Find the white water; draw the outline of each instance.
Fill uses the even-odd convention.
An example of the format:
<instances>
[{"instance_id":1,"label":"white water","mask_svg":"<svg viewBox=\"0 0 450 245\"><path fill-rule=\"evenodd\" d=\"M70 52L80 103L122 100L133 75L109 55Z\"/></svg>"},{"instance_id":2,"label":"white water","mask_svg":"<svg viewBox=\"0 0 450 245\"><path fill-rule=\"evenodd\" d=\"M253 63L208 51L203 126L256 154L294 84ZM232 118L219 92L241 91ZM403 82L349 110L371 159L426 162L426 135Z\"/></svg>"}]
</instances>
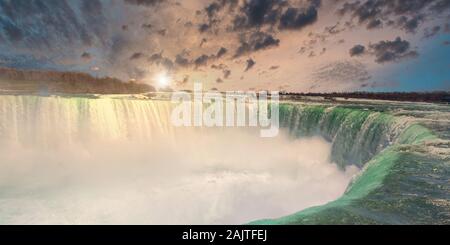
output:
<instances>
[{"instance_id":1,"label":"white water","mask_svg":"<svg viewBox=\"0 0 450 245\"><path fill-rule=\"evenodd\" d=\"M331 149L328 143L318 138L294 140L283 134L276 138L264 139L259 137L259 129L212 129L172 128L169 121L170 103L162 102L116 99L76 99L0 96L0 223L5 224L238 224L257 219L283 216L311 206L320 205L335 199L342 194L356 170L351 168L345 173L329 162Z\"/></svg>"}]
</instances>

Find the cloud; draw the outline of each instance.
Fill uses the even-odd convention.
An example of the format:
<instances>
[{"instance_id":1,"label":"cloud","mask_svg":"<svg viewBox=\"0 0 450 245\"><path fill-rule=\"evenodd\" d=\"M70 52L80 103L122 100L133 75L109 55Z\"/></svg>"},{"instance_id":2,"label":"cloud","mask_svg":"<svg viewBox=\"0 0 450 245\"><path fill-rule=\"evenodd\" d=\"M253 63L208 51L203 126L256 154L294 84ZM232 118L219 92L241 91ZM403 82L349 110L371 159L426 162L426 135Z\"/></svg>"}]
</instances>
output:
<instances>
[{"instance_id":1,"label":"cloud","mask_svg":"<svg viewBox=\"0 0 450 245\"><path fill-rule=\"evenodd\" d=\"M227 70L223 70L223 73L224 79L228 79L229 78L231 74L231 70L225 69Z\"/></svg>"},{"instance_id":2,"label":"cloud","mask_svg":"<svg viewBox=\"0 0 450 245\"><path fill-rule=\"evenodd\" d=\"M3 23L2 23L6 36L10 41L15 42L21 41L23 38L23 34L21 30L16 25L12 23L5 22Z\"/></svg>"},{"instance_id":3,"label":"cloud","mask_svg":"<svg viewBox=\"0 0 450 245\"><path fill-rule=\"evenodd\" d=\"M366 25L367 29L371 29L381 27L385 21L388 25L392 25L407 32L414 32L427 17L434 18L436 13L441 13L450 8L450 1L446 0L410 0L406 1L396 0L362 0L358 1L346 1L337 12L341 15L350 15L358 20L358 24L362 24Z\"/></svg>"},{"instance_id":4,"label":"cloud","mask_svg":"<svg viewBox=\"0 0 450 245\"><path fill-rule=\"evenodd\" d=\"M250 0L246 1L241 9L241 14L235 17L234 22L234 29L237 30L247 28L252 28L259 27L265 24L275 24L279 18L280 13L281 9L286 3L286 1L272 0Z\"/></svg>"},{"instance_id":5,"label":"cloud","mask_svg":"<svg viewBox=\"0 0 450 245\"><path fill-rule=\"evenodd\" d=\"M208 65L207 64L210 58L208 55L203 54L203 55L200 56L194 60L194 63L196 67Z\"/></svg>"},{"instance_id":6,"label":"cloud","mask_svg":"<svg viewBox=\"0 0 450 245\"><path fill-rule=\"evenodd\" d=\"M325 32L332 35L338 34L346 30L344 29L346 28L339 28L340 24L340 22L337 22L337 23L331 26L329 26L325 27Z\"/></svg>"},{"instance_id":7,"label":"cloud","mask_svg":"<svg viewBox=\"0 0 450 245\"><path fill-rule=\"evenodd\" d=\"M387 40L388 41L381 41L377 43L370 44L368 49L364 46L359 44L352 47L349 51L351 57L355 56L359 56L367 53L372 55L376 57L375 61L378 63L396 62L406 58L410 58L418 56L418 52L411 49L409 41L403 40L398 36L395 40L391 41Z\"/></svg>"},{"instance_id":8,"label":"cloud","mask_svg":"<svg viewBox=\"0 0 450 245\"><path fill-rule=\"evenodd\" d=\"M169 70L171 70L175 68L174 64L172 60L168 58L163 56L161 51L161 53L158 53L154 54L148 58L148 62L149 60L150 64L154 64L162 66L166 69Z\"/></svg>"},{"instance_id":9,"label":"cloud","mask_svg":"<svg viewBox=\"0 0 450 245\"><path fill-rule=\"evenodd\" d=\"M314 81L319 84L331 82L336 83L349 83L362 82L371 79L371 77L365 65L359 62L355 61L340 61L338 62L333 62L325 65L321 67L314 72L312 76ZM339 84L335 84L336 86Z\"/></svg>"},{"instance_id":10,"label":"cloud","mask_svg":"<svg viewBox=\"0 0 450 245\"><path fill-rule=\"evenodd\" d=\"M218 53L209 55L203 54L199 56L196 59L192 60L188 59L190 58L184 57L190 52L184 51L180 54L176 55L174 62L174 65L185 68L193 66L196 68L208 65L208 63L216 61L223 57L228 51L226 48L222 47L216 52ZM214 69L220 69L215 65L211 67Z\"/></svg>"},{"instance_id":11,"label":"cloud","mask_svg":"<svg viewBox=\"0 0 450 245\"><path fill-rule=\"evenodd\" d=\"M402 17L399 17L396 24L395 25L401 29L405 30L408 33L412 33L416 32L417 29L423 20L423 17L421 16L416 16L409 18L405 16L400 16Z\"/></svg>"},{"instance_id":12,"label":"cloud","mask_svg":"<svg viewBox=\"0 0 450 245\"><path fill-rule=\"evenodd\" d=\"M83 52L81 56L81 58L88 60L92 58L92 55L91 54L87 52Z\"/></svg>"},{"instance_id":13,"label":"cloud","mask_svg":"<svg viewBox=\"0 0 450 245\"><path fill-rule=\"evenodd\" d=\"M372 29L381 28L383 25L382 21L378 19L374 19L370 21L367 25L367 29Z\"/></svg>"},{"instance_id":14,"label":"cloud","mask_svg":"<svg viewBox=\"0 0 450 245\"><path fill-rule=\"evenodd\" d=\"M280 40L275 38L271 35L267 33L259 31L257 32L252 33L249 35L242 35L240 39L240 45L237 49L235 55L235 57L239 57L245 54L279 46Z\"/></svg>"},{"instance_id":15,"label":"cloud","mask_svg":"<svg viewBox=\"0 0 450 245\"><path fill-rule=\"evenodd\" d=\"M215 64L211 65L211 69L218 70L222 71L223 75L224 80L225 79L228 79L231 75L232 71L229 69L227 65L220 63L222 64Z\"/></svg>"},{"instance_id":16,"label":"cloud","mask_svg":"<svg viewBox=\"0 0 450 245\"><path fill-rule=\"evenodd\" d=\"M202 47L203 47L204 44L207 43L208 40L205 38L204 37L201 41L199 46Z\"/></svg>"},{"instance_id":17,"label":"cloud","mask_svg":"<svg viewBox=\"0 0 450 245\"><path fill-rule=\"evenodd\" d=\"M217 13L227 6L229 6L230 9L235 9L233 8L237 7L239 0L217 0L205 7L205 11L210 19L213 19Z\"/></svg>"},{"instance_id":18,"label":"cloud","mask_svg":"<svg viewBox=\"0 0 450 245\"><path fill-rule=\"evenodd\" d=\"M191 64L190 63L189 59L184 57L182 54L177 54L175 60L175 64L181 67L187 67Z\"/></svg>"},{"instance_id":19,"label":"cloud","mask_svg":"<svg viewBox=\"0 0 450 245\"><path fill-rule=\"evenodd\" d=\"M165 35L166 37L167 31L166 29L165 29L161 29L156 32L156 33L164 37Z\"/></svg>"},{"instance_id":20,"label":"cloud","mask_svg":"<svg viewBox=\"0 0 450 245\"><path fill-rule=\"evenodd\" d=\"M209 30L210 29L210 25L208 24L202 23L204 24L200 24L198 28L198 30L202 33L203 33Z\"/></svg>"},{"instance_id":21,"label":"cloud","mask_svg":"<svg viewBox=\"0 0 450 245\"><path fill-rule=\"evenodd\" d=\"M213 18L216 13L220 11L223 7L224 3L225 4L227 3L224 1L220 2L219 0L218 2L214 2L209 5L205 8L205 10L209 18Z\"/></svg>"},{"instance_id":22,"label":"cloud","mask_svg":"<svg viewBox=\"0 0 450 245\"><path fill-rule=\"evenodd\" d=\"M76 42L80 42L83 44L91 44L97 36L99 40L104 36L105 32L102 28L104 21L103 9L101 2L97 0L87 1L78 1L73 4L69 4L68 0L62 0L58 1L2 1L0 4L0 30L3 30L4 37L16 47L24 47L38 50L65 47ZM77 12L82 13L77 16ZM45 18L39 17L44 15Z\"/></svg>"},{"instance_id":23,"label":"cloud","mask_svg":"<svg viewBox=\"0 0 450 245\"><path fill-rule=\"evenodd\" d=\"M318 13L316 7L312 6L309 7L305 9L292 8L288 8L282 15L280 19L279 29L300 29L317 21L318 15Z\"/></svg>"},{"instance_id":24,"label":"cloud","mask_svg":"<svg viewBox=\"0 0 450 245\"><path fill-rule=\"evenodd\" d=\"M124 2L130 4L135 5L150 6L154 6L158 4L162 3L166 0L124 0Z\"/></svg>"},{"instance_id":25,"label":"cloud","mask_svg":"<svg viewBox=\"0 0 450 245\"><path fill-rule=\"evenodd\" d=\"M425 29L424 37L426 38L430 38L435 36L436 35L440 32L442 28L439 26L434 26L433 28L429 29Z\"/></svg>"},{"instance_id":26,"label":"cloud","mask_svg":"<svg viewBox=\"0 0 450 245\"><path fill-rule=\"evenodd\" d=\"M203 11L198 11L196 15L200 15L204 12L208 19L206 22L199 25L199 31L202 33L207 31L211 29L212 27L220 22L220 18L217 17L218 13L224 9L228 9L228 11L232 11L238 6L239 0L215 0L204 8Z\"/></svg>"},{"instance_id":27,"label":"cloud","mask_svg":"<svg viewBox=\"0 0 450 245\"><path fill-rule=\"evenodd\" d=\"M441 13L446 10L449 9L450 9L450 1L446 0L437 0L439 1L434 1L434 2L430 9L436 12Z\"/></svg>"},{"instance_id":28,"label":"cloud","mask_svg":"<svg viewBox=\"0 0 450 245\"><path fill-rule=\"evenodd\" d=\"M187 84L189 82L190 76L186 75L185 75L182 80L177 81L176 83L179 87L180 86Z\"/></svg>"},{"instance_id":29,"label":"cloud","mask_svg":"<svg viewBox=\"0 0 450 245\"><path fill-rule=\"evenodd\" d=\"M410 44L407 40L402 40L399 36L395 40L391 41L381 41L377 43L370 45L370 49L372 53L376 56L376 63L384 63L389 62L398 61L405 58L411 57L415 57L419 54L415 51L411 51Z\"/></svg>"},{"instance_id":30,"label":"cloud","mask_svg":"<svg viewBox=\"0 0 450 245\"><path fill-rule=\"evenodd\" d=\"M364 54L365 50L366 50L365 46L361 45L356 45L352 48L351 48L349 52L350 52L350 56L358 56Z\"/></svg>"},{"instance_id":31,"label":"cloud","mask_svg":"<svg viewBox=\"0 0 450 245\"><path fill-rule=\"evenodd\" d=\"M144 29L152 29L153 27L153 25L151 24L145 23L140 26Z\"/></svg>"},{"instance_id":32,"label":"cloud","mask_svg":"<svg viewBox=\"0 0 450 245\"><path fill-rule=\"evenodd\" d=\"M229 68L224 64L223 65L222 63L218 65L214 64L211 66L212 69L221 70Z\"/></svg>"},{"instance_id":33,"label":"cloud","mask_svg":"<svg viewBox=\"0 0 450 245\"><path fill-rule=\"evenodd\" d=\"M249 59L245 62L247 63L245 70L245 72L246 72L253 68L256 63L253 59Z\"/></svg>"},{"instance_id":34,"label":"cloud","mask_svg":"<svg viewBox=\"0 0 450 245\"><path fill-rule=\"evenodd\" d=\"M140 59L144 57L146 57L144 56L146 55L141 52L137 52L133 54L130 58L130 60L135 60Z\"/></svg>"},{"instance_id":35,"label":"cloud","mask_svg":"<svg viewBox=\"0 0 450 245\"><path fill-rule=\"evenodd\" d=\"M243 1L239 7L239 0L228 1L220 0L216 0L205 8L204 12L209 22L201 24L200 32L204 32L214 25L218 25L223 20L218 13L226 11L226 15L231 16L231 30L239 32L249 30L259 31L262 27L267 26L274 27L278 26L278 30L289 30L300 29L315 22L318 17L318 9L321 5L321 0L310 0L298 2L287 0L249 0Z\"/></svg>"},{"instance_id":36,"label":"cloud","mask_svg":"<svg viewBox=\"0 0 450 245\"><path fill-rule=\"evenodd\" d=\"M226 48L222 47L221 47L217 53L216 56L218 58L220 58L225 55L228 51Z\"/></svg>"},{"instance_id":37,"label":"cloud","mask_svg":"<svg viewBox=\"0 0 450 245\"><path fill-rule=\"evenodd\" d=\"M277 24L280 30L291 29L300 29L308 25L313 23L317 20L318 14L317 10L321 4L321 0L311 0L307 1L302 4L296 3L293 7L291 1L269 0L250 0L244 2L239 14L234 18L233 25L233 30L239 30L257 28L267 25L273 26Z\"/></svg>"},{"instance_id":38,"label":"cloud","mask_svg":"<svg viewBox=\"0 0 450 245\"><path fill-rule=\"evenodd\" d=\"M372 82L368 82L361 84L361 88L367 89L368 88L396 88L400 86L400 83L396 81L376 81Z\"/></svg>"}]
</instances>

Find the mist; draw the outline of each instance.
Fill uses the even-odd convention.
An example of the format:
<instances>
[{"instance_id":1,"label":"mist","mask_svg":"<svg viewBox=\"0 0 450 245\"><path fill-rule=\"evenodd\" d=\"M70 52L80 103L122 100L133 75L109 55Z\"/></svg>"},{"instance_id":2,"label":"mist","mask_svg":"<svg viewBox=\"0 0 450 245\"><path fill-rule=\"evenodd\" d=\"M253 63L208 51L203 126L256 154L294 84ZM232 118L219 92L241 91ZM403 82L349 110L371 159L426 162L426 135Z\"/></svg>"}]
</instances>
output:
<instances>
[{"instance_id":1,"label":"mist","mask_svg":"<svg viewBox=\"0 0 450 245\"><path fill-rule=\"evenodd\" d=\"M357 169L353 168L341 172L330 160L331 145L321 138L293 139L284 134L274 138L260 138L258 130L242 129L219 129L197 130L192 129L172 137L162 137L150 142L120 140L122 141L94 142L64 145L62 141L59 147L43 148L38 146L3 145L0 152L0 223L5 224L242 224L256 219L273 218L293 213L312 206L324 204L337 198L343 193Z\"/></svg>"}]
</instances>

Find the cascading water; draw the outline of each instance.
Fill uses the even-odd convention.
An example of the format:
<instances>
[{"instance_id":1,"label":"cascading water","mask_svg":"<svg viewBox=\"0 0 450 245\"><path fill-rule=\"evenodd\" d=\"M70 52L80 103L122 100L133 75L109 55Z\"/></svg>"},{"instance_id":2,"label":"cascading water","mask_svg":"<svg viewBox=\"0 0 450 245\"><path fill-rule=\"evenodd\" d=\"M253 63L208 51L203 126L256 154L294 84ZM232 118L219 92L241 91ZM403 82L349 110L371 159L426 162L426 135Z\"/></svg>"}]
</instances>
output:
<instances>
[{"instance_id":1,"label":"cascading water","mask_svg":"<svg viewBox=\"0 0 450 245\"><path fill-rule=\"evenodd\" d=\"M9 224L215 224L239 224L263 217L279 217L307 207L324 204L337 198L342 194L357 169L350 166L346 173L330 162L331 145L321 138L292 139L283 134L276 138L264 139L259 137L259 128L174 128L169 120L173 105L167 101L142 100L129 98L75 98L19 96L0 96L0 223Z\"/></svg>"},{"instance_id":2,"label":"cascading water","mask_svg":"<svg viewBox=\"0 0 450 245\"><path fill-rule=\"evenodd\" d=\"M450 224L450 144L449 137L450 123L450 108L446 105L402 103L370 102L354 103L344 102L338 105L324 103L317 105L292 103L283 105L281 111L282 125L288 128L295 136L321 135L333 143L332 158L341 168L351 163L364 168L354 179L341 198L322 206L310 208L292 215L273 220L264 220L253 222L253 224Z\"/></svg>"},{"instance_id":3,"label":"cascading water","mask_svg":"<svg viewBox=\"0 0 450 245\"><path fill-rule=\"evenodd\" d=\"M125 98L80 98L17 96L0 96L0 223L118 223L205 224L242 223L263 218L273 218L296 213L279 219L255 221L256 224L268 224L441 223L450 223L449 152L449 121L450 109L446 106L419 104L404 104L332 102L285 103L280 106L280 121L284 134L271 140L263 140L251 129L213 129L173 128L169 121L171 109L171 102ZM349 183L357 169L355 165L363 170Z\"/></svg>"}]
</instances>

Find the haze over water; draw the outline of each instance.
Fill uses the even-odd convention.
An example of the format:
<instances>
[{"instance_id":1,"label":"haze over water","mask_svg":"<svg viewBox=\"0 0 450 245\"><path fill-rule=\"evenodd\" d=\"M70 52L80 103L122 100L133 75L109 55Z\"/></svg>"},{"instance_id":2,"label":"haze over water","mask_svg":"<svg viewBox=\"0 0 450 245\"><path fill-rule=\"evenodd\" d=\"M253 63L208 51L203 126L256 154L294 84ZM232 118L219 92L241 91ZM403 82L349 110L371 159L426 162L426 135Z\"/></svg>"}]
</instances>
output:
<instances>
[{"instance_id":1,"label":"haze over water","mask_svg":"<svg viewBox=\"0 0 450 245\"><path fill-rule=\"evenodd\" d=\"M320 138L292 139L284 133L275 138L259 138L259 129L221 129L171 128L168 120L169 108L162 102L117 100L113 99L88 100L45 98L36 99L24 97L15 107L1 107L3 116L0 121L2 128L15 128L17 132L28 132L15 135L13 130L0 131L3 137L0 158L0 195L1 223L10 224L240 224L256 219L280 217L311 206L324 204L337 198L343 193L356 169L351 167L345 174L329 161L331 150L331 145ZM2 97L3 104L17 102L12 96L9 101ZM36 106L38 114L28 110L26 106ZM86 111L79 105L86 105Z\"/></svg>"}]
</instances>

